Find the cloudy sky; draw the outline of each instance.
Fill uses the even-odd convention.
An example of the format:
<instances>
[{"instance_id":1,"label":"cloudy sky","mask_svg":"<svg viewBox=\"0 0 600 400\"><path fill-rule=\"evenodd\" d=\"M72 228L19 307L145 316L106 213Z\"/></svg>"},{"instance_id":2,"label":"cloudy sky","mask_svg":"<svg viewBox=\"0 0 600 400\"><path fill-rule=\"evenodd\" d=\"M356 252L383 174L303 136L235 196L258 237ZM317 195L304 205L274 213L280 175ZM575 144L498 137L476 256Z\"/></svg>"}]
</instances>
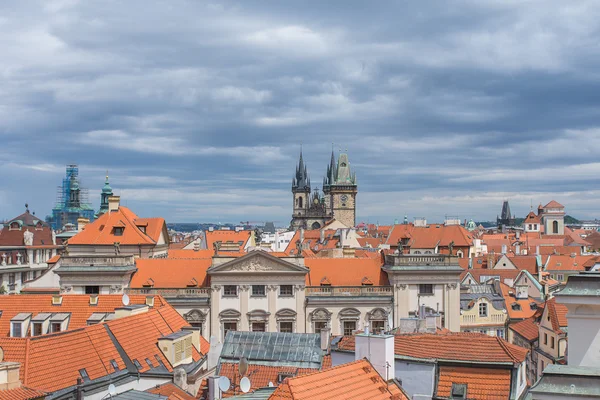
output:
<instances>
[{"instance_id":1,"label":"cloudy sky","mask_svg":"<svg viewBox=\"0 0 600 400\"><path fill-rule=\"evenodd\" d=\"M482 220L495 218L503 199L509 199L513 211L522 217L534 205L555 199L566 205L568 213L581 218L600 217L600 3L596 1L447 0L423 2L405 1L215 1L189 0L147 1L7 0L0 3L0 219L21 214L27 201L39 216L50 214L66 163L79 163L81 177L96 208L106 169L117 195L140 216L164 216L168 222L275 220L281 225L289 223L291 203L290 184L301 143L314 186L320 185L332 148L347 150L359 181L358 221L390 222L405 215L440 220L446 215Z\"/></svg>"}]
</instances>

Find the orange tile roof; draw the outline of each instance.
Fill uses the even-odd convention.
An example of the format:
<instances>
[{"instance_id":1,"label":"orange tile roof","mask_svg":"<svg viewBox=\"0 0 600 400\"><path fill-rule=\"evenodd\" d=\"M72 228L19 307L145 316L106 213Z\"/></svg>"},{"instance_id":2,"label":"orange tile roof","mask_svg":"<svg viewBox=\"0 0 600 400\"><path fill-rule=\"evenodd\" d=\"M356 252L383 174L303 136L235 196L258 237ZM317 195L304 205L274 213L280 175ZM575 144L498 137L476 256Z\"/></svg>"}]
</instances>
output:
<instances>
[{"instance_id":1,"label":"orange tile roof","mask_svg":"<svg viewBox=\"0 0 600 400\"><path fill-rule=\"evenodd\" d=\"M164 396L169 397L172 395L176 395L179 398L183 400L195 400L195 397L186 392L174 384L169 382L155 387L147 390L147 392Z\"/></svg>"},{"instance_id":2,"label":"orange tile roof","mask_svg":"<svg viewBox=\"0 0 600 400\"><path fill-rule=\"evenodd\" d=\"M528 223L535 224L533 223L541 224L541 220L539 216L532 211L530 211L530 213L526 216L524 220L524 225L525 223L530 224Z\"/></svg>"},{"instance_id":3,"label":"orange tile roof","mask_svg":"<svg viewBox=\"0 0 600 400\"><path fill-rule=\"evenodd\" d=\"M123 245L155 245L162 230L167 228L164 219L160 218L147 218L141 219L126 207L120 206L118 210L105 213L93 222L85 226L83 230L68 240L69 245L113 245L116 241ZM114 227L124 227L122 236L114 236ZM147 233L145 233L139 228L137 224L146 224ZM164 239L168 242L168 236Z\"/></svg>"},{"instance_id":4,"label":"orange tile roof","mask_svg":"<svg viewBox=\"0 0 600 400\"><path fill-rule=\"evenodd\" d=\"M361 247L374 248L378 248L380 244L386 243L384 242L386 241L382 238L357 238L358 243Z\"/></svg>"},{"instance_id":5,"label":"orange tile roof","mask_svg":"<svg viewBox=\"0 0 600 400\"><path fill-rule=\"evenodd\" d=\"M436 334L408 334L396 335L394 350L396 355L404 356L421 359L428 359L451 360L496 363L520 363L526 358L527 350L509 343L503 339L478 333L471 333L462 332L458 333ZM343 351L355 351L355 336L346 336L339 342L338 348Z\"/></svg>"},{"instance_id":6,"label":"orange tile roof","mask_svg":"<svg viewBox=\"0 0 600 400\"><path fill-rule=\"evenodd\" d=\"M214 249L192 250L194 249L173 249L169 248L168 253L168 259L210 259L214 256Z\"/></svg>"},{"instance_id":7,"label":"orange tile roof","mask_svg":"<svg viewBox=\"0 0 600 400\"><path fill-rule=\"evenodd\" d=\"M45 392L36 389L20 386L22 387L5 390L0 390L0 400L31 400L45 398L46 394Z\"/></svg>"},{"instance_id":8,"label":"orange tile roof","mask_svg":"<svg viewBox=\"0 0 600 400\"><path fill-rule=\"evenodd\" d=\"M403 400L410 400L409 396L404 392L402 388L398 385L396 380L389 380L388 383L388 388L393 396L395 396L394 399Z\"/></svg>"},{"instance_id":9,"label":"orange tile roof","mask_svg":"<svg viewBox=\"0 0 600 400\"><path fill-rule=\"evenodd\" d=\"M550 255L548 262L547 260L545 271L584 271L586 263L595 258L595 256L589 255L584 256L580 255L575 255L574 257L570 255Z\"/></svg>"},{"instance_id":10,"label":"orange tile roof","mask_svg":"<svg viewBox=\"0 0 600 400\"><path fill-rule=\"evenodd\" d=\"M137 270L133 275L130 284L130 288L140 288L150 286L146 283L152 280L152 287L159 288L183 288L190 287L190 282L195 279L196 284L191 286L198 287L208 287L210 283L209 277L206 272L212 263L212 258L195 259L189 258L163 259L158 258L154 259L136 259Z\"/></svg>"},{"instance_id":11,"label":"orange tile roof","mask_svg":"<svg viewBox=\"0 0 600 400\"><path fill-rule=\"evenodd\" d=\"M548 311L548 315L553 329L555 333L563 333L565 332L561 329L568 326L568 321L566 316L568 309L564 304L556 302L556 298L552 298L546 302L545 307Z\"/></svg>"},{"instance_id":12,"label":"orange tile roof","mask_svg":"<svg viewBox=\"0 0 600 400\"><path fill-rule=\"evenodd\" d=\"M382 399L402 399L398 394L394 395L390 390L387 384L368 361L364 359L337 366L327 370L293 378L287 378L268 399L277 400L314 400L337 399L371 399L375 400Z\"/></svg>"},{"instance_id":13,"label":"orange tile roof","mask_svg":"<svg viewBox=\"0 0 600 400\"><path fill-rule=\"evenodd\" d=\"M528 318L534 315L537 310L537 302L531 297L524 299L516 299L515 294L515 289L503 283L501 281L499 285L501 290L502 295L505 301L507 313L510 320L515 320ZM531 304L535 303L536 305L534 309L531 308ZM516 304L519 307L515 307ZM509 293L512 292L512 295Z\"/></svg>"},{"instance_id":14,"label":"orange tile roof","mask_svg":"<svg viewBox=\"0 0 600 400\"><path fill-rule=\"evenodd\" d=\"M318 286L322 280L326 278L330 282L332 286L361 286L364 278L368 278L375 286L389 285L389 281L387 275L381 268L383 264L380 258L311 258L305 259L305 266L310 269L306 277L306 285L311 286Z\"/></svg>"},{"instance_id":15,"label":"orange tile roof","mask_svg":"<svg viewBox=\"0 0 600 400\"><path fill-rule=\"evenodd\" d=\"M97 305L90 305L90 295L69 294L62 296L62 302L60 306L52 305L52 294L19 294L21 295L0 296L0 309L2 312L0 315L0 336L10 336L10 320L19 313L33 313L32 317L40 313L70 313L68 329L75 329L86 326L88 318L94 313L102 313L113 312L115 308L122 307L122 295L99 295ZM130 295L130 304L145 304L146 300L146 295ZM163 306L165 302L163 298L159 296L154 296L155 307Z\"/></svg>"},{"instance_id":16,"label":"orange tile roof","mask_svg":"<svg viewBox=\"0 0 600 400\"><path fill-rule=\"evenodd\" d=\"M446 226L442 224L432 224L426 227L415 227L411 224L400 224L394 226L388 238L386 243L392 246L397 246L398 240L408 238L408 243L411 248L435 248L436 246L447 247L453 241L455 247L468 247L472 245L472 234L460 225L454 225Z\"/></svg>"},{"instance_id":17,"label":"orange tile roof","mask_svg":"<svg viewBox=\"0 0 600 400\"><path fill-rule=\"evenodd\" d=\"M47 264L53 264L57 263L60 259L61 256L57 254L49 259L48 258Z\"/></svg>"},{"instance_id":18,"label":"orange tile roof","mask_svg":"<svg viewBox=\"0 0 600 400\"><path fill-rule=\"evenodd\" d=\"M537 273L537 259L535 255L511 255L507 258L520 270L526 270L530 273L535 276Z\"/></svg>"},{"instance_id":19,"label":"orange tile roof","mask_svg":"<svg viewBox=\"0 0 600 400\"><path fill-rule=\"evenodd\" d=\"M243 249L251 236L251 231L245 230L240 231L236 232L235 230L215 230L213 231L206 231L205 233L206 235L207 249L213 250L213 246L214 242L218 241L225 242L231 242L235 243L242 242L241 249Z\"/></svg>"},{"instance_id":20,"label":"orange tile roof","mask_svg":"<svg viewBox=\"0 0 600 400\"><path fill-rule=\"evenodd\" d=\"M481 280L483 277L484 281L492 278L490 277L499 277L501 282L505 282L506 279L511 279L514 281L520 272L519 270L509 269L471 269L469 270L464 270L461 274L461 281L468 273L479 283L483 283ZM486 280L485 277L489 277Z\"/></svg>"},{"instance_id":21,"label":"orange tile roof","mask_svg":"<svg viewBox=\"0 0 600 400\"><path fill-rule=\"evenodd\" d=\"M551 201L542 208L564 208L564 206L563 205L559 203L554 200Z\"/></svg>"},{"instance_id":22,"label":"orange tile roof","mask_svg":"<svg viewBox=\"0 0 600 400\"><path fill-rule=\"evenodd\" d=\"M486 400L494 400L509 399L511 390L511 369L505 369L479 368L463 367L440 366L439 371L439 376L436 397L451 398L452 383L461 384L467 384L467 398Z\"/></svg>"},{"instance_id":23,"label":"orange tile roof","mask_svg":"<svg viewBox=\"0 0 600 400\"><path fill-rule=\"evenodd\" d=\"M299 376L318 371L318 369L308 368L302 368L287 366L257 365L257 364L249 363L248 374L251 379L251 391L268 386L270 381L276 386L278 383L278 378L279 374L294 374L294 376ZM220 376L227 376L232 383L234 380L239 380L239 374L238 370L239 364L235 363L221 363L219 373ZM230 397L234 395L234 391L232 387L229 391L223 393L223 397Z\"/></svg>"},{"instance_id":24,"label":"orange tile roof","mask_svg":"<svg viewBox=\"0 0 600 400\"><path fill-rule=\"evenodd\" d=\"M539 325L536 323L534 318L529 318L510 325L509 324L509 328L530 342L538 339L539 335Z\"/></svg>"}]
</instances>

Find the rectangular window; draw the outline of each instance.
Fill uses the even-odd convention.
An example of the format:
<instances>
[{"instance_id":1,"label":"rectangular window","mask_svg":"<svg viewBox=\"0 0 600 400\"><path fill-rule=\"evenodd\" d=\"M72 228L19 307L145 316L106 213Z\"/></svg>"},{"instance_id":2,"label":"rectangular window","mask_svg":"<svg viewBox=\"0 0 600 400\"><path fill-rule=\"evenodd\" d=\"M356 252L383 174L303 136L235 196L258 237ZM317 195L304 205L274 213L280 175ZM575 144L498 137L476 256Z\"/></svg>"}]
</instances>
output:
<instances>
[{"instance_id":1,"label":"rectangular window","mask_svg":"<svg viewBox=\"0 0 600 400\"><path fill-rule=\"evenodd\" d=\"M228 297L237 297L237 286L235 285L224 285L223 294L223 296Z\"/></svg>"},{"instance_id":2,"label":"rectangular window","mask_svg":"<svg viewBox=\"0 0 600 400\"><path fill-rule=\"evenodd\" d=\"M224 322L223 327L225 337L226 336L228 331L237 331L237 323L235 322Z\"/></svg>"},{"instance_id":3,"label":"rectangular window","mask_svg":"<svg viewBox=\"0 0 600 400\"><path fill-rule=\"evenodd\" d=\"M252 285L252 296L259 297L263 297L266 295L265 286L266 285Z\"/></svg>"},{"instance_id":4,"label":"rectangular window","mask_svg":"<svg viewBox=\"0 0 600 400\"><path fill-rule=\"evenodd\" d=\"M502 338L504 338L504 330L502 329L497 329L496 336Z\"/></svg>"},{"instance_id":5,"label":"rectangular window","mask_svg":"<svg viewBox=\"0 0 600 400\"><path fill-rule=\"evenodd\" d=\"M434 286L431 284L419 284L418 290L418 294L421 295L433 295L434 293Z\"/></svg>"},{"instance_id":6,"label":"rectangular window","mask_svg":"<svg viewBox=\"0 0 600 400\"><path fill-rule=\"evenodd\" d=\"M283 297L292 297L293 295L293 286L291 285L281 285L280 288L280 296Z\"/></svg>"},{"instance_id":7,"label":"rectangular window","mask_svg":"<svg viewBox=\"0 0 600 400\"><path fill-rule=\"evenodd\" d=\"M279 322L279 332L290 333L294 332L293 331L293 322L289 321L283 321Z\"/></svg>"},{"instance_id":8,"label":"rectangular window","mask_svg":"<svg viewBox=\"0 0 600 400\"><path fill-rule=\"evenodd\" d=\"M385 328L385 321L381 320L379 321L371 321L371 330L373 334L382 332Z\"/></svg>"},{"instance_id":9,"label":"rectangular window","mask_svg":"<svg viewBox=\"0 0 600 400\"><path fill-rule=\"evenodd\" d=\"M99 294L100 292L100 287L98 286L85 286L85 294Z\"/></svg>"},{"instance_id":10,"label":"rectangular window","mask_svg":"<svg viewBox=\"0 0 600 400\"><path fill-rule=\"evenodd\" d=\"M320 334L322 330L327 328L327 322L317 321L315 322L314 323L314 329L315 333L319 333Z\"/></svg>"},{"instance_id":11,"label":"rectangular window","mask_svg":"<svg viewBox=\"0 0 600 400\"><path fill-rule=\"evenodd\" d=\"M43 334L42 329L42 323L34 323L33 326L33 335L35 336L39 336Z\"/></svg>"},{"instance_id":12,"label":"rectangular window","mask_svg":"<svg viewBox=\"0 0 600 400\"><path fill-rule=\"evenodd\" d=\"M13 330L13 337L22 337L22 323L20 322L16 322L12 324Z\"/></svg>"},{"instance_id":13,"label":"rectangular window","mask_svg":"<svg viewBox=\"0 0 600 400\"><path fill-rule=\"evenodd\" d=\"M344 335L349 336L353 334L353 330L354 332L356 329L356 321L343 321L343 329Z\"/></svg>"},{"instance_id":14,"label":"rectangular window","mask_svg":"<svg viewBox=\"0 0 600 400\"><path fill-rule=\"evenodd\" d=\"M479 306L479 317L487 317L488 314L487 309L487 304L485 303L480 303Z\"/></svg>"},{"instance_id":15,"label":"rectangular window","mask_svg":"<svg viewBox=\"0 0 600 400\"><path fill-rule=\"evenodd\" d=\"M113 231L115 237L116 236L123 236L124 230L124 228L122 227L115 227Z\"/></svg>"},{"instance_id":16,"label":"rectangular window","mask_svg":"<svg viewBox=\"0 0 600 400\"><path fill-rule=\"evenodd\" d=\"M15 283L15 273L9 273L9 279L8 281L9 285L14 285Z\"/></svg>"},{"instance_id":17,"label":"rectangular window","mask_svg":"<svg viewBox=\"0 0 600 400\"><path fill-rule=\"evenodd\" d=\"M549 339L551 339L550 346L553 350L555 346L555 338L553 336Z\"/></svg>"},{"instance_id":18,"label":"rectangular window","mask_svg":"<svg viewBox=\"0 0 600 400\"><path fill-rule=\"evenodd\" d=\"M548 337L547 333L544 333L544 345L547 345L548 343Z\"/></svg>"},{"instance_id":19,"label":"rectangular window","mask_svg":"<svg viewBox=\"0 0 600 400\"><path fill-rule=\"evenodd\" d=\"M61 332L61 323L52 323L51 326L51 331L52 333Z\"/></svg>"},{"instance_id":20,"label":"rectangular window","mask_svg":"<svg viewBox=\"0 0 600 400\"><path fill-rule=\"evenodd\" d=\"M564 274L557 274L557 280L561 282L564 281Z\"/></svg>"},{"instance_id":21,"label":"rectangular window","mask_svg":"<svg viewBox=\"0 0 600 400\"><path fill-rule=\"evenodd\" d=\"M252 331L255 332L265 332L266 329L265 324L264 322L253 322L252 325Z\"/></svg>"},{"instance_id":22,"label":"rectangular window","mask_svg":"<svg viewBox=\"0 0 600 400\"><path fill-rule=\"evenodd\" d=\"M28 272L22 272L21 275L21 280L22 284L23 282L27 282L29 280L28 277Z\"/></svg>"}]
</instances>

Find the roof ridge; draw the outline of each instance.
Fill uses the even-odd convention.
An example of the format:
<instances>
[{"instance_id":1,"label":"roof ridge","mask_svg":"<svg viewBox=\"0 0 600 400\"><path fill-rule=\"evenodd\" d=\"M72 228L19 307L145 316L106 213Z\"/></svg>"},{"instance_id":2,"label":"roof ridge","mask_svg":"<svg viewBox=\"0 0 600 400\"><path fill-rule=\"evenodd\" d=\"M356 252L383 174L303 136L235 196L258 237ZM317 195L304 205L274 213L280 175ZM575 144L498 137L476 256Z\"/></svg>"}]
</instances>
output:
<instances>
[{"instance_id":1,"label":"roof ridge","mask_svg":"<svg viewBox=\"0 0 600 400\"><path fill-rule=\"evenodd\" d=\"M149 240L155 244L156 244L156 242L146 234L145 234L139 229L135 223L135 219L134 217L134 221L131 221L125 212L121 212L121 215L125 217L125 218L129 223L135 227L135 230L142 239L143 239L145 235ZM125 207L122 208L125 208L137 217L133 212Z\"/></svg>"},{"instance_id":2,"label":"roof ridge","mask_svg":"<svg viewBox=\"0 0 600 400\"><path fill-rule=\"evenodd\" d=\"M513 353L511 349L507 346L508 342L504 343L504 339L501 338L496 336L497 337L495 337L497 341L507 354L512 358L515 363L520 363L520 362Z\"/></svg>"},{"instance_id":3,"label":"roof ridge","mask_svg":"<svg viewBox=\"0 0 600 400\"><path fill-rule=\"evenodd\" d=\"M28 376L27 376L29 360L29 348L30 338L27 338L26 340L25 355L25 359L23 369L24 367L23 376L23 385L26 385L28 382Z\"/></svg>"}]
</instances>

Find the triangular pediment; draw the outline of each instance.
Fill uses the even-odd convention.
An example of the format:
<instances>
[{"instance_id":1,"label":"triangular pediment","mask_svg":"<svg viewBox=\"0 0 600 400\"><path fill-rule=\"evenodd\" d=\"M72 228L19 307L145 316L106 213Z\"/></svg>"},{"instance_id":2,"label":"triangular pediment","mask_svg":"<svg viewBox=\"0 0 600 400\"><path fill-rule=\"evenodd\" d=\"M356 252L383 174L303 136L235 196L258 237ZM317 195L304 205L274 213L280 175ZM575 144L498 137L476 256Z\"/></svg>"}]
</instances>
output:
<instances>
[{"instance_id":1,"label":"triangular pediment","mask_svg":"<svg viewBox=\"0 0 600 400\"><path fill-rule=\"evenodd\" d=\"M241 257L215 265L215 259L213 259L213 265L206 271L210 274L229 273L308 273L308 268L271 255L263 251L253 251Z\"/></svg>"}]
</instances>

